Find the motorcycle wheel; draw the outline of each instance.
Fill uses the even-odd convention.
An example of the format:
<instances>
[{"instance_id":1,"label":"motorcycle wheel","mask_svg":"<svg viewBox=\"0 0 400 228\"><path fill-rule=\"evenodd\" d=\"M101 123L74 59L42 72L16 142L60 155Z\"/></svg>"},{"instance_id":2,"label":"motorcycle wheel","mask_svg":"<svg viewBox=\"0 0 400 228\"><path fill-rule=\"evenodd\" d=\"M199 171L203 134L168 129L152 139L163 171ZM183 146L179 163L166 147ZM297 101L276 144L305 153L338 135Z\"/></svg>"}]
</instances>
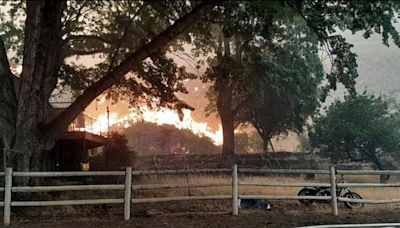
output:
<instances>
[{"instance_id":1,"label":"motorcycle wheel","mask_svg":"<svg viewBox=\"0 0 400 228\"><path fill-rule=\"evenodd\" d=\"M318 192L314 195L319 196L331 196L330 189L328 188L320 188ZM329 201L323 200L315 200L315 202L320 203L329 203Z\"/></svg>"},{"instance_id":2,"label":"motorcycle wheel","mask_svg":"<svg viewBox=\"0 0 400 228\"><path fill-rule=\"evenodd\" d=\"M298 196L310 196L314 195L312 190L304 188L299 191ZM303 204L309 206L307 205L311 205L314 201L313 200L303 199L299 199L298 201Z\"/></svg>"},{"instance_id":3,"label":"motorcycle wheel","mask_svg":"<svg viewBox=\"0 0 400 228\"><path fill-rule=\"evenodd\" d=\"M351 209L355 209L363 207L364 204L363 203L349 202L344 202L344 204L347 208ZM353 199L362 199L362 197L358 194L354 192L348 192L344 194L345 199L346 198Z\"/></svg>"}]
</instances>

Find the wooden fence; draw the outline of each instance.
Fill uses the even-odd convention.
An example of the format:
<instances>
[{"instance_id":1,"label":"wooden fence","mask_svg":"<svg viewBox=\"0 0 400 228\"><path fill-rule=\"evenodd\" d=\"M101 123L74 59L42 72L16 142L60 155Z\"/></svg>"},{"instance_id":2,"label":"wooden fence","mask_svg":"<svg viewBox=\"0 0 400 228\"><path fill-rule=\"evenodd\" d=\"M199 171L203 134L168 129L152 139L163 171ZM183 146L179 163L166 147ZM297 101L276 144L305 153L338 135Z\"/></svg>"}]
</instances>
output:
<instances>
[{"instance_id":1,"label":"wooden fence","mask_svg":"<svg viewBox=\"0 0 400 228\"><path fill-rule=\"evenodd\" d=\"M3 176L5 180L5 187L0 187L0 191L4 192L4 201L0 202L0 206L4 208L4 224L9 226L11 215L11 207L44 206L79 205L108 204L124 204L124 219L129 221L131 212L130 211L132 204L143 203L150 203L172 201L203 200L216 200L227 199L232 200L232 214L236 216L239 212L239 199L289 200L323 200L330 201L333 215L338 215L338 201L371 204L379 204L400 203L400 199L380 200L354 199L339 197L334 194L327 196L305 196L257 195L250 195L240 194L240 186L277 187L329 187L332 192L336 192L336 187L400 187L400 183L379 184L377 183L337 183L336 178L336 174L357 175L400 175L400 171L347 170L335 170L334 166L327 170L278 169L257 169L239 168L235 165L230 169L201 169L179 170L135 171L129 166L125 171L79 171L57 172L13 172L13 168L7 168L5 172L0 172L0 176ZM124 198L91 199L71 200L35 201L18 201L12 200L12 193L23 192L43 192L66 191L89 191L91 190L119 190L124 191ZM126 178L124 184L71 185L53 186L13 186L13 181L14 177L27 177L31 178L44 177L76 177L81 176L89 177L98 176L118 176ZM170 175L193 174L207 174L205 173L224 174L231 174L231 184L156 184L132 185L132 178L149 175ZM250 174L269 175L274 174L293 174L297 175L304 174L312 174L329 175L330 179L329 183L253 183L239 181L239 174L249 175ZM184 196L145 198L137 198L132 194L135 190L158 189L201 188L208 188L211 187L231 187L231 194Z\"/></svg>"}]
</instances>

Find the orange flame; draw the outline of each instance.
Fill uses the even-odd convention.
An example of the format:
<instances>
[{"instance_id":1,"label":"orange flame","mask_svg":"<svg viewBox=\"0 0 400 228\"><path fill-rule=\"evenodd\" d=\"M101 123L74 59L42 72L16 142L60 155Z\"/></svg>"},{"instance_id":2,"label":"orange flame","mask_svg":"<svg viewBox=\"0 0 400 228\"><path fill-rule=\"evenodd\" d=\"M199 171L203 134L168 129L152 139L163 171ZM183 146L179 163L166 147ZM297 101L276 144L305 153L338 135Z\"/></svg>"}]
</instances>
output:
<instances>
[{"instance_id":1,"label":"orange flame","mask_svg":"<svg viewBox=\"0 0 400 228\"><path fill-rule=\"evenodd\" d=\"M109 124L107 118L107 114L102 114L98 116L96 121L93 125L93 132L98 133L107 132L108 124L112 126L118 123L121 127L126 128L131 126L131 122L137 122L142 120L146 122L154 123L158 125L168 124L174 126L179 129L186 129L190 130L195 134L201 137L205 136L210 138L215 145L221 145L223 141L222 128L220 124L218 130L213 132L206 122L198 122L193 119L190 110L184 110L183 113L184 115L182 120L179 119L177 112L169 109L163 108L157 111L153 111L146 108L142 108L140 112L132 111L129 116L119 117L116 112L110 112L109 117Z\"/></svg>"}]
</instances>

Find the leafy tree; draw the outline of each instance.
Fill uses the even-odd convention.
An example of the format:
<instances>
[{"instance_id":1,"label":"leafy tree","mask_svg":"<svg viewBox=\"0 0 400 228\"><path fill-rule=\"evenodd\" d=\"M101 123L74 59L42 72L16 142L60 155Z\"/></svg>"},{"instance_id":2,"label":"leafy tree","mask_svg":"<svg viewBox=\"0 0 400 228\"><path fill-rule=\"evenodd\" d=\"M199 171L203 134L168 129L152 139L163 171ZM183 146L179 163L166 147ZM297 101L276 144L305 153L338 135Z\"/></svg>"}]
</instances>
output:
<instances>
[{"instance_id":1,"label":"leafy tree","mask_svg":"<svg viewBox=\"0 0 400 228\"><path fill-rule=\"evenodd\" d=\"M264 148L264 144L263 141L260 136L257 132L253 132L248 136L250 137L251 145L251 151L254 153L258 153L262 152Z\"/></svg>"},{"instance_id":2,"label":"leafy tree","mask_svg":"<svg viewBox=\"0 0 400 228\"><path fill-rule=\"evenodd\" d=\"M103 154L105 161L106 169L111 170L118 170L124 167L126 167L130 166L133 158L134 152L135 151L130 150L128 146L128 141L125 135L120 134L116 132L112 132L108 142L104 150L104 156Z\"/></svg>"},{"instance_id":3,"label":"leafy tree","mask_svg":"<svg viewBox=\"0 0 400 228\"><path fill-rule=\"evenodd\" d=\"M257 130L264 142L264 151L268 152L268 146L273 136L277 136L290 133L289 131L300 133L303 131L305 122L315 111L319 105L319 99L321 94L320 87L324 74L322 65L318 53L318 43L316 38L304 25L298 24L288 31L287 40L282 45L275 48L274 52L269 52L267 56L261 56L249 65L245 67L250 70L246 79L252 78L248 83L247 90L240 90L236 91L235 97L246 97L251 101L242 106L241 110L236 118L237 121L243 123L250 123Z\"/></svg>"},{"instance_id":4,"label":"leafy tree","mask_svg":"<svg viewBox=\"0 0 400 228\"><path fill-rule=\"evenodd\" d=\"M337 100L327 109L325 114L321 114L318 118L314 119L314 122L309 132L310 142L313 147L317 147L323 144L327 146L326 153L333 157L344 160L349 159L353 161L371 162L379 169L391 168L389 164L384 164L384 157L399 151L400 135L400 114L397 103L390 99L369 95L364 92L363 94L345 96L347 97L342 101Z\"/></svg>"},{"instance_id":5,"label":"leafy tree","mask_svg":"<svg viewBox=\"0 0 400 228\"><path fill-rule=\"evenodd\" d=\"M235 151L236 153L240 153L244 154L249 152L251 148L251 140L248 134L246 133L236 133L235 136Z\"/></svg>"},{"instance_id":6,"label":"leafy tree","mask_svg":"<svg viewBox=\"0 0 400 228\"><path fill-rule=\"evenodd\" d=\"M387 44L390 37L399 45L399 37L392 24L399 10L399 1L318 1L310 0L296 1L292 0L280 1L188 1L184 0L170 1L59 1L45 0L41 1L3 1L0 16L0 131L2 141L10 156L9 165L21 171L39 170L43 161L43 151L50 149L70 123L88 104L106 90L113 99L125 94L134 106L146 102L150 107L165 106L178 109L191 107L175 98L175 92L186 92L181 81L193 77L167 57L168 52L182 50L182 42L197 37L193 44L203 44L201 50L209 55L212 50L225 62L220 67L223 73L215 75L209 79L216 82L219 93L219 111L225 115L223 122L224 128L224 155L233 155L233 127L231 114L235 112L230 94L239 83L236 79L241 73L240 61L244 56L240 54L250 45L262 48L278 40L287 27L285 21L289 21L294 16L300 16L328 48L332 57L332 72L327 75L330 87L334 88L337 81L352 89L357 75L355 56L351 51L351 46L336 30L364 31L366 38L373 33L382 33L383 42ZM50 118L51 107L48 102L56 88L73 88L75 101L56 117ZM79 57L95 56L95 64L79 64ZM22 72L13 72L11 67L22 61ZM190 37L187 32L190 25L193 30ZM211 7L221 2L221 7ZM232 65L239 66L232 71ZM209 36L216 31L217 36Z\"/></svg>"},{"instance_id":7,"label":"leafy tree","mask_svg":"<svg viewBox=\"0 0 400 228\"><path fill-rule=\"evenodd\" d=\"M207 25L208 33L200 29L203 33L198 37L194 44L198 46L197 51L209 53L211 49L215 55L208 60L210 67L205 75L204 80L213 82L216 94L215 99L216 108L221 119L224 137L223 152L223 160L228 165L232 162L234 155L234 139L235 117L245 103L249 102L248 98L242 97L234 98L235 91L244 90L250 91L252 87L243 82L248 75L244 69L247 63L250 50L265 53L273 53L276 43L285 43L287 31L300 18L316 34L321 45L329 54L331 62L331 70L326 74L327 86L323 88L321 98L324 99L330 89L335 89L338 82L342 83L351 93L355 92L354 87L355 79L358 75L357 70L356 55L351 50L352 46L338 31L350 30L354 33L361 31L366 38L375 33L381 34L384 44L388 45L389 37L393 38L395 44L399 47L400 41L398 33L393 26L394 20L399 10L400 3L396 1L315 1L311 0L297 1L245 1L225 2L213 11L213 16ZM252 85L257 85L260 81L255 80Z\"/></svg>"},{"instance_id":8,"label":"leafy tree","mask_svg":"<svg viewBox=\"0 0 400 228\"><path fill-rule=\"evenodd\" d=\"M297 135L297 139L299 143L299 145L297 149L298 150L302 152L312 152L313 147L311 146L308 134L305 132L301 133L303 134L299 134Z\"/></svg>"},{"instance_id":9,"label":"leafy tree","mask_svg":"<svg viewBox=\"0 0 400 228\"><path fill-rule=\"evenodd\" d=\"M108 90L110 97L127 96L134 106L146 102L150 107L163 106L179 109L191 107L176 98L175 92L186 92L181 80L193 77L180 68L165 53L181 49L182 42L188 39L186 30L202 17L216 2L208 0L195 2L183 0L171 1L65 1L43 0L45 1L1 1L0 19L0 137L9 154L8 165L20 171L39 170L45 160L43 151L51 149L68 125L81 112L98 96ZM50 118L51 108L49 100L56 90L65 88L73 91L75 99L71 105L54 118ZM94 63L85 65L79 62L81 57L94 57ZM11 68L22 62L22 69L21 73Z\"/></svg>"}]
</instances>

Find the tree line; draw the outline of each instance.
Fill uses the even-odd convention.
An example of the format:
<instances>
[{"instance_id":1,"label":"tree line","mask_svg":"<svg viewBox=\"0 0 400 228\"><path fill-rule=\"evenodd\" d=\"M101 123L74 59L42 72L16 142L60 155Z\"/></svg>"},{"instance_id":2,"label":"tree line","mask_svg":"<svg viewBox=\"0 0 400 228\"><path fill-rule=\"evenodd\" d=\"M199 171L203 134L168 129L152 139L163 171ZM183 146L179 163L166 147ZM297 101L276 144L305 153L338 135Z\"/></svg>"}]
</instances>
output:
<instances>
[{"instance_id":1,"label":"tree line","mask_svg":"<svg viewBox=\"0 0 400 228\"><path fill-rule=\"evenodd\" d=\"M164 107L175 109L179 112L183 109L193 109L190 105L178 99L175 93L188 93L184 85L185 80L198 77L213 84L208 96L213 104L208 110L219 114L223 128L224 142L222 149L224 165L230 165L234 158L234 128L242 124L252 124L262 137L266 146L271 136L292 131L302 131L305 121L315 112L330 90L335 89L338 83L344 84L350 94L355 95L355 79L358 75L356 55L352 50L352 45L341 35L339 31L361 32L366 39L373 34L380 34L384 45L388 45L390 39L399 47L400 41L398 32L394 27L394 22L399 12L400 5L399 1L325 1L303 0L265 1L230 1L212 0L188 1L184 0L168 1L57 1L2 1L0 19L0 135L7 157L7 165L21 171L42 170L46 161L46 151L50 150L72 120L101 94L106 93L110 99L128 99L133 107L144 105L155 108ZM182 53L186 44L191 44L193 57L200 66L206 64L208 70L201 76L189 72L186 68L175 63L168 53ZM72 91L74 102L58 115L52 116L49 101L55 91ZM320 53L327 53L330 69L324 70ZM91 65L79 60L91 56L95 59ZM15 69L17 65L23 68L19 71Z\"/></svg>"}]
</instances>

